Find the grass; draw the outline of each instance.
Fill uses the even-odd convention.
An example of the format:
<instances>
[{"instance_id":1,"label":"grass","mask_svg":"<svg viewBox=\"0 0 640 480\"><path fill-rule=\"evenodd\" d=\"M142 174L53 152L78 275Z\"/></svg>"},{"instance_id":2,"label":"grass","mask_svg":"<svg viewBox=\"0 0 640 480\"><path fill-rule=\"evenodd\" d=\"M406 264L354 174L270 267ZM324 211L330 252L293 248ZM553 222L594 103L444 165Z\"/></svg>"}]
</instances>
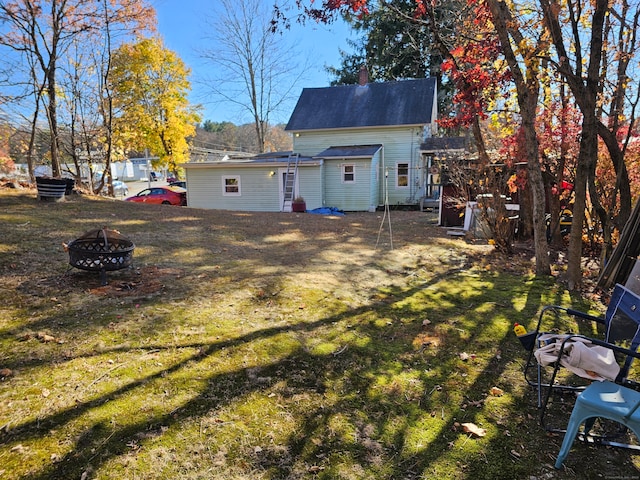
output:
<instances>
[{"instance_id":1,"label":"grass","mask_svg":"<svg viewBox=\"0 0 640 480\"><path fill-rule=\"evenodd\" d=\"M0 385L0 476L4 479L165 479L499 479L640 478L639 462L627 452L577 444L560 472L551 467L563 438L546 434L536 421L535 396L521 376L525 354L512 333L513 321L532 326L542 305L571 302L569 294L552 281L535 279L528 270L528 258L499 258L486 247L448 237L419 212L393 212L394 250L387 232L380 233L380 214L356 214L340 218L287 214L252 214L140 205L81 196L62 203L37 202L34 192L2 190L0 194L0 363L4 377ZM95 274L70 269L61 244L102 225L118 229L136 243L134 268L108 274L109 285L101 286ZM464 422L486 429L486 436L476 437L464 431ZM504 395L491 395L491 387L500 387Z\"/></svg>"}]
</instances>

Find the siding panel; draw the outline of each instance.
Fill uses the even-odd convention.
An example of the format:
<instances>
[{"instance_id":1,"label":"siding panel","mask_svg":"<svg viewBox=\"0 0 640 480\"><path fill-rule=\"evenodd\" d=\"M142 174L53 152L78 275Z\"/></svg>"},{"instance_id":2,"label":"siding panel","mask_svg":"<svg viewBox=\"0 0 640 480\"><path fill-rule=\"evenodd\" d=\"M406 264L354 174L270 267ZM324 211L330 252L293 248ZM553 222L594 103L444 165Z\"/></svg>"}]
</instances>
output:
<instances>
[{"instance_id":1,"label":"siding panel","mask_svg":"<svg viewBox=\"0 0 640 480\"><path fill-rule=\"evenodd\" d=\"M327 206L331 207L335 206L347 211L368 211L370 206L369 202L371 198L371 173L370 160L327 160L325 163L325 195ZM344 183L342 176L342 166L345 164L355 166L355 183Z\"/></svg>"},{"instance_id":2,"label":"siding panel","mask_svg":"<svg viewBox=\"0 0 640 480\"><path fill-rule=\"evenodd\" d=\"M261 166L237 168L231 165L224 168L213 166L209 168L198 166L198 168L185 168L186 179L188 187L188 206L197 208L216 209L242 211L263 211L267 212L281 211L280 188L278 174L271 176L269 172L279 170L269 166ZM322 183L320 179L321 170L319 165L318 166L300 167L298 171L300 188L299 194L305 197L308 210L322 206ZM223 176L235 176L240 178L240 196L229 196L223 195Z\"/></svg>"},{"instance_id":3,"label":"siding panel","mask_svg":"<svg viewBox=\"0 0 640 480\"><path fill-rule=\"evenodd\" d=\"M308 156L313 156L331 146L344 146L382 144L383 150L380 155L380 170L378 174L379 181L378 192L374 195L379 207L384 201L384 182L388 183L389 203L393 205L416 204L419 200L421 176L419 147L423 137L423 128L414 127L398 127L363 129L314 131L299 132L293 136L293 147L295 151ZM409 187L397 188L396 169L398 163L409 163ZM384 171L389 175L385 179Z\"/></svg>"}]
</instances>

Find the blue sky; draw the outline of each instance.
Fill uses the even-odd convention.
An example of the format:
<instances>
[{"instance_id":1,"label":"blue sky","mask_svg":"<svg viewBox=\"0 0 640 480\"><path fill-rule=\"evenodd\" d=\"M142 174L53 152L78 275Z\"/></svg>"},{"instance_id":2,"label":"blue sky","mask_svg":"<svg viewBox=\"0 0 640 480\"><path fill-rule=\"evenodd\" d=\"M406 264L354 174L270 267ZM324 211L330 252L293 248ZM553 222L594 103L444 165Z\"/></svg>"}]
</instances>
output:
<instances>
[{"instance_id":1,"label":"blue sky","mask_svg":"<svg viewBox=\"0 0 640 480\"><path fill-rule=\"evenodd\" d=\"M151 0L157 12L159 33L163 38L166 47L176 52L192 71L192 89L191 101L203 105L203 120L228 121L238 124L250 122L252 120L237 113L232 105L207 101L211 98L205 86L197 79L205 77L210 66L198 56L197 49L202 46L207 34L204 18L217 4L217 0ZM298 63L310 62L310 67L295 93L290 105L284 107L278 118L274 119L278 122L286 122L294 107L296 99L303 87L324 87L329 85L331 78L324 70L324 66L339 66L340 60L339 49L350 51L347 41L350 35L348 27L341 21L330 25L317 25L311 22L304 26L295 24L287 33L296 44L302 57ZM274 4L274 0L264 0L269 6Z\"/></svg>"}]
</instances>

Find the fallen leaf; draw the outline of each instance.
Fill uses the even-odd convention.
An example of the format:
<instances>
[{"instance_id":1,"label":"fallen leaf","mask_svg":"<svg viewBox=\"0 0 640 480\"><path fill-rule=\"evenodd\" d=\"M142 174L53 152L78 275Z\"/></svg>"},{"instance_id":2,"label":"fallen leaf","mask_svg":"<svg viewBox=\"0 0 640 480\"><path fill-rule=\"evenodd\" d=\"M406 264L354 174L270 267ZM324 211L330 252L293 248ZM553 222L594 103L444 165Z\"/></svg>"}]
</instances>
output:
<instances>
[{"instance_id":1,"label":"fallen leaf","mask_svg":"<svg viewBox=\"0 0 640 480\"><path fill-rule=\"evenodd\" d=\"M427 325L431 324L431 321L427 319L423 320L422 324L423 328L425 326L429 326Z\"/></svg>"},{"instance_id":2,"label":"fallen leaf","mask_svg":"<svg viewBox=\"0 0 640 480\"><path fill-rule=\"evenodd\" d=\"M424 351L423 350L428 347L438 347L440 342L439 337L425 333L421 333L416 336L412 342L413 345L416 350Z\"/></svg>"},{"instance_id":3,"label":"fallen leaf","mask_svg":"<svg viewBox=\"0 0 640 480\"><path fill-rule=\"evenodd\" d=\"M465 432L470 433L474 435L479 437L483 437L486 436L486 430L472 423L464 423L460 425L462 425L464 433Z\"/></svg>"},{"instance_id":4,"label":"fallen leaf","mask_svg":"<svg viewBox=\"0 0 640 480\"><path fill-rule=\"evenodd\" d=\"M50 335L40 332L37 334L37 338L41 341L46 343L56 341L56 338Z\"/></svg>"},{"instance_id":5,"label":"fallen leaf","mask_svg":"<svg viewBox=\"0 0 640 480\"><path fill-rule=\"evenodd\" d=\"M495 386L490 389L490 394L494 396L501 396L505 393L504 392L503 390Z\"/></svg>"},{"instance_id":6,"label":"fallen leaf","mask_svg":"<svg viewBox=\"0 0 640 480\"><path fill-rule=\"evenodd\" d=\"M463 361L467 361L469 359L469 355L465 352L463 352L459 354L460 359Z\"/></svg>"},{"instance_id":7,"label":"fallen leaf","mask_svg":"<svg viewBox=\"0 0 640 480\"><path fill-rule=\"evenodd\" d=\"M45 389L41 390L43 391L41 392L43 397L48 398L46 397L50 396L50 392L49 390L45 388Z\"/></svg>"},{"instance_id":8,"label":"fallen leaf","mask_svg":"<svg viewBox=\"0 0 640 480\"><path fill-rule=\"evenodd\" d=\"M5 377L9 377L13 375L13 371L11 369L7 368L4 368L0 369L0 377L7 378Z\"/></svg>"}]
</instances>

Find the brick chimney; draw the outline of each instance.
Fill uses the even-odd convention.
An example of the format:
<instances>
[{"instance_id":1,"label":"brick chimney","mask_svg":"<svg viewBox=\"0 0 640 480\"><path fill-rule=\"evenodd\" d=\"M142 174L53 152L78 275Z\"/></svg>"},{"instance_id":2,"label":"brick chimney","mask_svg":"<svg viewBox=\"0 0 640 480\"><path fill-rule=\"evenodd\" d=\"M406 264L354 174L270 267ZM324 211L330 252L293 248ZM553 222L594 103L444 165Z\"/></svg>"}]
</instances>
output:
<instances>
[{"instance_id":1,"label":"brick chimney","mask_svg":"<svg viewBox=\"0 0 640 480\"><path fill-rule=\"evenodd\" d=\"M368 84L369 80L368 71L367 67L364 65L360 67L359 74L359 85L364 86Z\"/></svg>"}]
</instances>

